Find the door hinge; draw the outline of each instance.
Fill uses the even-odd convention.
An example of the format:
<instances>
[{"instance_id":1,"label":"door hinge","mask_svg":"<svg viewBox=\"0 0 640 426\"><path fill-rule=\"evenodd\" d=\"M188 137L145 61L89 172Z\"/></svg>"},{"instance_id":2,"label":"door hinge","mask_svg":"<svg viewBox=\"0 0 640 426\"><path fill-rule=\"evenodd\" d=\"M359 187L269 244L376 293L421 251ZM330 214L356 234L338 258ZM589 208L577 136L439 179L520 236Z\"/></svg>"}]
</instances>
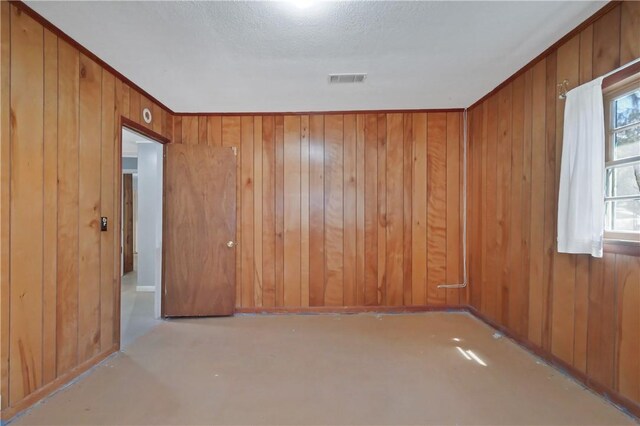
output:
<instances>
[{"instance_id":1,"label":"door hinge","mask_svg":"<svg viewBox=\"0 0 640 426\"><path fill-rule=\"evenodd\" d=\"M236 157L237 155L237 147L233 146L235 147L232 147L233 152Z\"/></svg>"}]
</instances>

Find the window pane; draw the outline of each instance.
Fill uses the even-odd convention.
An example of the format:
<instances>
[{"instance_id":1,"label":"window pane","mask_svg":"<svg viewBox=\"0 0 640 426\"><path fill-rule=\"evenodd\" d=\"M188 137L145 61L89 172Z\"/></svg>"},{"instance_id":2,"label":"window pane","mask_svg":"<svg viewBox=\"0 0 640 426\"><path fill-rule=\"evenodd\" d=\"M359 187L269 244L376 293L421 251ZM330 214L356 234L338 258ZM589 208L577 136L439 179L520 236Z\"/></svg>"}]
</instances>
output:
<instances>
[{"instance_id":1,"label":"window pane","mask_svg":"<svg viewBox=\"0 0 640 426\"><path fill-rule=\"evenodd\" d=\"M640 156L640 125L639 125L615 133L614 144L614 159L617 160L636 156Z\"/></svg>"},{"instance_id":2,"label":"window pane","mask_svg":"<svg viewBox=\"0 0 640 426\"><path fill-rule=\"evenodd\" d=\"M640 195L640 164L635 164L633 165L623 166L607 169L607 196L621 196Z\"/></svg>"},{"instance_id":3,"label":"window pane","mask_svg":"<svg viewBox=\"0 0 640 426\"><path fill-rule=\"evenodd\" d=\"M640 90L637 90L614 102L615 120L615 126L616 128L637 122L640 122Z\"/></svg>"},{"instance_id":4,"label":"window pane","mask_svg":"<svg viewBox=\"0 0 640 426\"><path fill-rule=\"evenodd\" d=\"M606 202L606 231L613 231L640 232L640 199L634 200L612 201Z\"/></svg>"}]
</instances>

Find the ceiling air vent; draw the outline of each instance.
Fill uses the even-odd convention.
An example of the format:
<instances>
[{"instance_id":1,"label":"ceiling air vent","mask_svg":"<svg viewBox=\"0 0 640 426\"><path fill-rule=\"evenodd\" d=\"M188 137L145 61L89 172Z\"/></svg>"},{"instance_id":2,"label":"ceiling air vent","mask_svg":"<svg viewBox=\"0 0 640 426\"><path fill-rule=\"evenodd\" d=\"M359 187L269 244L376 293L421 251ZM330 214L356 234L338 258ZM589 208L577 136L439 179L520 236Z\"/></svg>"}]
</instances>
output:
<instances>
[{"instance_id":1,"label":"ceiling air vent","mask_svg":"<svg viewBox=\"0 0 640 426\"><path fill-rule=\"evenodd\" d=\"M329 74L329 81L331 84L336 83L359 83L363 82L366 78L367 74L362 73L360 74Z\"/></svg>"}]
</instances>

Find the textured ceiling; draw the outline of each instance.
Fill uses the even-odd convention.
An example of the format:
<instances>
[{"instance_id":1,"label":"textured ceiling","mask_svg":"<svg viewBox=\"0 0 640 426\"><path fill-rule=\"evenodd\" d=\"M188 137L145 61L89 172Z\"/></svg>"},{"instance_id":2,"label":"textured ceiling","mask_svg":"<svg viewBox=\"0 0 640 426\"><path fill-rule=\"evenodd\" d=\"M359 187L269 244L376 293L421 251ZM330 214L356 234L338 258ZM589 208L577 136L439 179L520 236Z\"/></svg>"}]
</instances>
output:
<instances>
[{"instance_id":1,"label":"textured ceiling","mask_svg":"<svg viewBox=\"0 0 640 426\"><path fill-rule=\"evenodd\" d=\"M484 95L600 8L605 2L484 2L312 2L308 8L300 8L291 2L44 2L26 1L31 7L174 111L189 112L306 111L467 107ZM363 72L369 75L363 84L328 85L328 73Z\"/></svg>"}]
</instances>

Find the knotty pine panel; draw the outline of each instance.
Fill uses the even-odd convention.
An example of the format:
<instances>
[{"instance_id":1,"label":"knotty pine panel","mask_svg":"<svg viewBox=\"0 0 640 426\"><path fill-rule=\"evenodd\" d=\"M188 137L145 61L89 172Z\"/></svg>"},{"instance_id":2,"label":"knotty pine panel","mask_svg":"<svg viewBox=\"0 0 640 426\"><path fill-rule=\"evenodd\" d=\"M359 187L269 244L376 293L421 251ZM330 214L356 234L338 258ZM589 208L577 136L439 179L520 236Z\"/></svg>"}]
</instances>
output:
<instances>
[{"instance_id":1,"label":"knotty pine panel","mask_svg":"<svg viewBox=\"0 0 640 426\"><path fill-rule=\"evenodd\" d=\"M469 182L470 270L471 304L482 313L538 349L574 368L595 386L627 399L635 412L640 412L640 371L636 362L640 340L640 324L637 311L640 292L640 262L636 256L606 252L602 260L583 255L559 254L556 250L556 214L563 130L564 101L558 98L556 83L567 79L571 88L584 83L640 56L640 24L638 3L625 2L612 5L607 12L533 64L469 111Z\"/></svg>"}]
</instances>

